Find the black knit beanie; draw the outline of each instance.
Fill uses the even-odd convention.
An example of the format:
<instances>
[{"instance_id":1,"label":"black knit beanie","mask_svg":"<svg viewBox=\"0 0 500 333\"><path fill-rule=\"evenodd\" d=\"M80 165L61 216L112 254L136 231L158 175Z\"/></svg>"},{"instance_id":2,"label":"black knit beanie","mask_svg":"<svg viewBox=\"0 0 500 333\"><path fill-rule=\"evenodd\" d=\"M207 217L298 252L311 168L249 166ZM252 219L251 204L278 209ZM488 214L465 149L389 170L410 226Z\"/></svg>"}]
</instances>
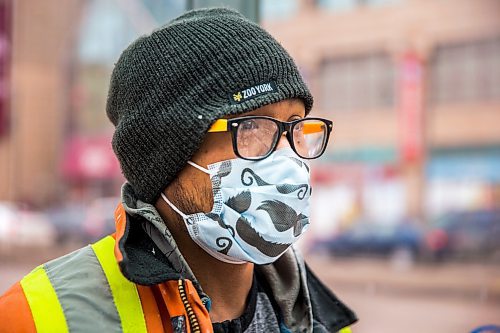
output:
<instances>
[{"instance_id":1,"label":"black knit beanie","mask_svg":"<svg viewBox=\"0 0 500 333\"><path fill-rule=\"evenodd\" d=\"M208 129L214 121L225 116L248 112L268 104L291 98L303 99L307 115L312 107L313 99L293 60L280 44L262 28L235 11L221 8L190 11L151 33L137 39L122 53L112 73L106 109L108 117L115 126L112 144L120 163L124 176L134 189L139 199L148 203L154 203L168 184L176 177L200 146Z\"/></svg>"}]
</instances>

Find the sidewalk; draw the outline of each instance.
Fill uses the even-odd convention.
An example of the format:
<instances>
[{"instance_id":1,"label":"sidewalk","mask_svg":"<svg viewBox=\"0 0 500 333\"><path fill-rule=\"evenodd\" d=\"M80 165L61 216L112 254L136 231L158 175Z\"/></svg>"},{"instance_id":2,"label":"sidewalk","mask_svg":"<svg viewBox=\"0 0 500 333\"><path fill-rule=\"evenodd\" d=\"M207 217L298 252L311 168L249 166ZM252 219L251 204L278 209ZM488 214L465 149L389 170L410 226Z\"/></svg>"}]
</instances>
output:
<instances>
[{"instance_id":1,"label":"sidewalk","mask_svg":"<svg viewBox=\"0 0 500 333\"><path fill-rule=\"evenodd\" d=\"M418 263L413 264L405 263L392 263L388 261L356 258L350 258L334 259L322 256L306 256L307 261L313 271L327 284L337 290L345 289L351 291L355 290L366 293L384 293L400 295L445 297L475 299L484 302L491 302L500 303L500 265L472 263L444 263L440 264Z\"/></svg>"}]
</instances>

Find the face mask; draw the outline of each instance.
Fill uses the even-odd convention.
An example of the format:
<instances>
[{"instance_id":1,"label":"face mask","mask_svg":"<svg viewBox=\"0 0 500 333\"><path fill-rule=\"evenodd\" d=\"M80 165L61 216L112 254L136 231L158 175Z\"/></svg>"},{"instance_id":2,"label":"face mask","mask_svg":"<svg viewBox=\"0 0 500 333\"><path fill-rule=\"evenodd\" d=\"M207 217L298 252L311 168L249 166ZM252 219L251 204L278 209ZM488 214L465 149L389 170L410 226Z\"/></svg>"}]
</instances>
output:
<instances>
[{"instance_id":1,"label":"face mask","mask_svg":"<svg viewBox=\"0 0 500 333\"><path fill-rule=\"evenodd\" d=\"M266 264L274 262L292 245L307 228L309 221L309 200L311 192L309 166L289 148L278 150L265 159L258 161L251 161L240 159L227 160L208 165L208 170L189 161L188 163L211 176L214 204L211 212L186 215L171 203L162 192L162 197L172 209L182 216L191 237L196 243L212 256L222 261L235 264L249 262L257 264Z\"/></svg>"}]
</instances>

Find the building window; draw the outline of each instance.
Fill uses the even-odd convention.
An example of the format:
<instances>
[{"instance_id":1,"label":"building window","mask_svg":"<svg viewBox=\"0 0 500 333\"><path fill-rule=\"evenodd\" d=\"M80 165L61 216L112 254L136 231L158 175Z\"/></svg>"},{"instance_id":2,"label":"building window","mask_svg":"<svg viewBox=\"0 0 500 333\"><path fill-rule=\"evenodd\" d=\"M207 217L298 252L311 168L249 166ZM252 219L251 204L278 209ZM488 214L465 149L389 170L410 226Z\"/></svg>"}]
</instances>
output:
<instances>
[{"instance_id":1,"label":"building window","mask_svg":"<svg viewBox=\"0 0 500 333\"><path fill-rule=\"evenodd\" d=\"M354 9L360 6L366 5L369 6L378 6L383 5L394 4L399 2L402 0L316 0L317 7L335 11L342 11Z\"/></svg>"},{"instance_id":2,"label":"building window","mask_svg":"<svg viewBox=\"0 0 500 333\"><path fill-rule=\"evenodd\" d=\"M262 20L267 21L278 20L282 20L287 19L294 16L299 10L299 1L297 0L278 1L274 0L260 0L260 13Z\"/></svg>"},{"instance_id":3,"label":"building window","mask_svg":"<svg viewBox=\"0 0 500 333\"><path fill-rule=\"evenodd\" d=\"M321 8L323 8L334 11L342 11L346 10L353 9L359 1L355 0L317 0L317 5Z\"/></svg>"},{"instance_id":4,"label":"building window","mask_svg":"<svg viewBox=\"0 0 500 333\"><path fill-rule=\"evenodd\" d=\"M500 37L497 38L452 45L445 45L438 47L434 55L431 60L430 69L430 90L429 94L433 104L443 104L467 102L478 102L485 101L500 100Z\"/></svg>"},{"instance_id":5,"label":"building window","mask_svg":"<svg viewBox=\"0 0 500 333\"><path fill-rule=\"evenodd\" d=\"M349 110L384 109L393 108L395 103L395 94L394 90L395 76L395 72L394 63L388 55L380 53L375 54L344 58L333 58L326 61L322 64L320 72L320 98L319 103L321 108L325 110L340 110L351 111Z\"/></svg>"}]
</instances>

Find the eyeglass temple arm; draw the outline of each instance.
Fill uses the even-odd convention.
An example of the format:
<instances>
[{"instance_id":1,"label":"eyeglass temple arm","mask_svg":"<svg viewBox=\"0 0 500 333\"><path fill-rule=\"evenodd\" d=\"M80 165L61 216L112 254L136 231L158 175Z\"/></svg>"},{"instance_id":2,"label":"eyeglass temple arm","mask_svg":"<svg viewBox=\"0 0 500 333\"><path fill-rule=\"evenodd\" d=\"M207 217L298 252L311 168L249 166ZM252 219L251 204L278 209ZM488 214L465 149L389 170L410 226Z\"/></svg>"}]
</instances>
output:
<instances>
[{"instance_id":1,"label":"eyeglass temple arm","mask_svg":"<svg viewBox=\"0 0 500 333\"><path fill-rule=\"evenodd\" d=\"M315 133L322 132L324 131L325 123L321 121L317 121L313 122L308 122L303 124L303 134L311 134Z\"/></svg>"},{"instance_id":2,"label":"eyeglass temple arm","mask_svg":"<svg viewBox=\"0 0 500 333\"><path fill-rule=\"evenodd\" d=\"M227 119L217 119L219 120L215 121L209 129L208 132L224 132L228 131L227 124Z\"/></svg>"}]
</instances>

